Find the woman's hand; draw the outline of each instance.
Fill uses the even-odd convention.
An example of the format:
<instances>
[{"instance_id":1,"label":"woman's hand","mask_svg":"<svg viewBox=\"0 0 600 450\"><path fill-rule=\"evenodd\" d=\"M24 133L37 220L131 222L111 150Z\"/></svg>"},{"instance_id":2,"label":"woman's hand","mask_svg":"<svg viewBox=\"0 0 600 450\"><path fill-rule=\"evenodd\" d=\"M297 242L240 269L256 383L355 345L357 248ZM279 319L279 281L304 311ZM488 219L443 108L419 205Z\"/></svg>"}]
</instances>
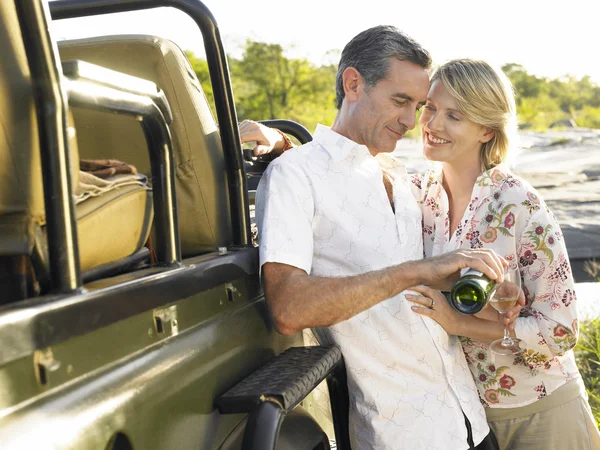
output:
<instances>
[{"instance_id":1,"label":"woman's hand","mask_svg":"<svg viewBox=\"0 0 600 450\"><path fill-rule=\"evenodd\" d=\"M278 131L253 121L245 120L239 124L240 139L242 143L255 141L257 145L254 147L253 152L254 156L264 155L273 151L280 151L284 148L285 142L283 136Z\"/></svg>"},{"instance_id":2,"label":"woman's hand","mask_svg":"<svg viewBox=\"0 0 600 450\"><path fill-rule=\"evenodd\" d=\"M416 292L420 295L405 294L406 299L414 303L411 309L417 313L431 318L443 327L449 334L472 337L468 328L474 326L474 321L490 321L499 324L508 326L509 331L513 334L516 319L519 317L520 310L525 303L525 295L521 292L517 305L509 310L504 318L492 308L488 306L478 314L472 316L460 314L451 307L446 298L440 291L431 288L427 286L416 286L408 290Z\"/></svg>"},{"instance_id":3,"label":"woman's hand","mask_svg":"<svg viewBox=\"0 0 600 450\"><path fill-rule=\"evenodd\" d=\"M464 322L470 318L461 314L454 310L449 304L445 296L439 291L427 286L417 286L408 289L421 295L405 294L405 298L416 304L410 308L417 313L431 318L443 327L448 334L461 335L461 331L464 326Z\"/></svg>"},{"instance_id":4,"label":"woman's hand","mask_svg":"<svg viewBox=\"0 0 600 450\"><path fill-rule=\"evenodd\" d=\"M522 308L526 303L525 293L521 290L517 304L507 311L504 316L494 309L489 303L479 312L473 315L476 317L485 320L501 323L509 327L510 332L514 329L514 323L519 316Z\"/></svg>"}]
</instances>

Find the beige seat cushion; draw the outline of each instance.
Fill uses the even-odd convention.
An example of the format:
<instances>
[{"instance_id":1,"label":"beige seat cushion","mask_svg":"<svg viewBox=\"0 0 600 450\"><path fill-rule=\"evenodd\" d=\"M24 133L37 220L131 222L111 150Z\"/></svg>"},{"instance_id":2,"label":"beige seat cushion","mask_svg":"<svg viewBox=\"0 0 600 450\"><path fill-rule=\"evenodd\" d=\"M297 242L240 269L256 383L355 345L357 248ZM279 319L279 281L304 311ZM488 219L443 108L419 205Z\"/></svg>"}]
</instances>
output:
<instances>
[{"instance_id":1,"label":"beige seat cushion","mask_svg":"<svg viewBox=\"0 0 600 450\"><path fill-rule=\"evenodd\" d=\"M146 241L150 232L153 215L151 191L141 186L131 185L111 190L100 196L87 199L77 206L77 227L78 233L81 269L85 271L102 264L118 260L134 253L142 247Z\"/></svg>"},{"instance_id":2,"label":"beige seat cushion","mask_svg":"<svg viewBox=\"0 0 600 450\"><path fill-rule=\"evenodd\" d=\"M224 159L218 129L199 83L183 52L172 42L152 36L107 36L101 37L59 42L59 51L63 60L80 59L114 70L152 81L165 92L173 113L173 121L170 126L175 154L177 199L182 250L185 257L215 250L219 246L232 244L229 203ZM135 165L139 172L150 175L149 159L143 135L139 125L134 119L75 109L75 122L78 129L80 153L80 158L112 158L122 160Z\"/></svg>"}]
</instances>

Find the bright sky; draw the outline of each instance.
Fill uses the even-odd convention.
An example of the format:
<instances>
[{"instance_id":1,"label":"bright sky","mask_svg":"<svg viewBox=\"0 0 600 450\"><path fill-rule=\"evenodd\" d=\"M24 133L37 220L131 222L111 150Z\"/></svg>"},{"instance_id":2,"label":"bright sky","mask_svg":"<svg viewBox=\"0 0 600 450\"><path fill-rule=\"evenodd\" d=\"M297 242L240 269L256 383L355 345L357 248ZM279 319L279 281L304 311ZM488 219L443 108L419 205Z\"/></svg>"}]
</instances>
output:
<instances>
[{"instance_id":1,"label":"bright sky","mask_svg":"<svg viewBox=\"0 0 600 450\"><path fill-rule=\"evenodd\" d=\"M282 44L290 57L306 57L316 63L337 62L337 57L325 56L329 50L340 50L358 32L377 24L392 24L405 31L431 52L436 63L459 57L480 58L497 65L512 62L520 63L531 73L542 76L555 77L570 74L577 76L589 75L600 85L600 0L494 0L444 0L412 1L368 0L362 2L323 0L306 0L292 3L285 0L205 0L217 21L227 53L237 55L246 38ZM171 39L182 47L203 56L201 36L194 23L180 11L168 9L156 9L147 11L55 22L54 29L59 38L73 38L105 34L128 33L154 34Z\"/></svg>"}]
</instances>

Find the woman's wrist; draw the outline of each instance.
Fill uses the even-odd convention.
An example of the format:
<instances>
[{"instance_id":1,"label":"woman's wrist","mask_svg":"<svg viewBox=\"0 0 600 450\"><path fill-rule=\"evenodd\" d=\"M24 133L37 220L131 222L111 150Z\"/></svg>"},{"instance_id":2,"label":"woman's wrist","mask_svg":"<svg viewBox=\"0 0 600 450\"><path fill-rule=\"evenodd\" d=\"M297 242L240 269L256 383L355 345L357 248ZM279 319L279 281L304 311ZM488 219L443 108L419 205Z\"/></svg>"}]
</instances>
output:
<instances>
[{"instance_id":1,"label":"woman's wrist","mask_svg":"<svg viewBox=\"0 0 600 450\"><path fill-rule=\"evenodd\" d=\"M471 337L469 331L474 325L473 319L478 320L476 317L469 315L464 315L456 312L457 315L454 321L453 330L454 332L448 334L453 334L458 336Z\"/></svg>"},{"instance_id":2,"label":"woman's wrist","mask_svg":"<svg viewBox=\"0 0 600 450\"><path fill-rule=\"evenodd\" d=\"M486 344L489 344L495 340L504 338L504 324L502 323L479 318L472 316L464 316L466 320L461 320L459 326L458 335L470 338ZM515 337L514 330L510 330L510 336Z\"/></svg>"},{"instance_id":3,"label":"woman's wrist","mask_svg":"<svg viewBox=\"0 0 600 450\"><path fill-rule=\"evenodd\" d=\"M274 147L274 150L276 150L280 152L284 152L289 149L294 148L294 145L291 140L285 133L280 130L276 128L272 129L279 134L279 138L276 143Z\"/></svg>"}]
</instances>

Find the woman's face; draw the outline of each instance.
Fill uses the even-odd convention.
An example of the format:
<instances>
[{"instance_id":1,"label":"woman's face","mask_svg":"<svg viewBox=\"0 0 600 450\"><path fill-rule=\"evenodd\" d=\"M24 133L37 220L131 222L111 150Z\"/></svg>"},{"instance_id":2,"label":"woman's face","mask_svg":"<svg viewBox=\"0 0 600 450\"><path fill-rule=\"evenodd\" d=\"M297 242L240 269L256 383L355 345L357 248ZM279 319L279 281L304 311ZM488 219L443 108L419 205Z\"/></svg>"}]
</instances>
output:
<instances>
[{"instance_id":1,"label":"woman's face","mask_svg":"<svg viewBox=\"0 0 600 450\"><path fill-rule=\"evenodd\" d=\"M468 120L464 115L459 112L457 103L440 80L435 80L431 86L428 95L427 101L420 118L420 122L424 155L429 160L467 166L476 165L481 166L480 153L481 145L493 138L493 132L488 128Z\"/></svg>"}]
</instances>

